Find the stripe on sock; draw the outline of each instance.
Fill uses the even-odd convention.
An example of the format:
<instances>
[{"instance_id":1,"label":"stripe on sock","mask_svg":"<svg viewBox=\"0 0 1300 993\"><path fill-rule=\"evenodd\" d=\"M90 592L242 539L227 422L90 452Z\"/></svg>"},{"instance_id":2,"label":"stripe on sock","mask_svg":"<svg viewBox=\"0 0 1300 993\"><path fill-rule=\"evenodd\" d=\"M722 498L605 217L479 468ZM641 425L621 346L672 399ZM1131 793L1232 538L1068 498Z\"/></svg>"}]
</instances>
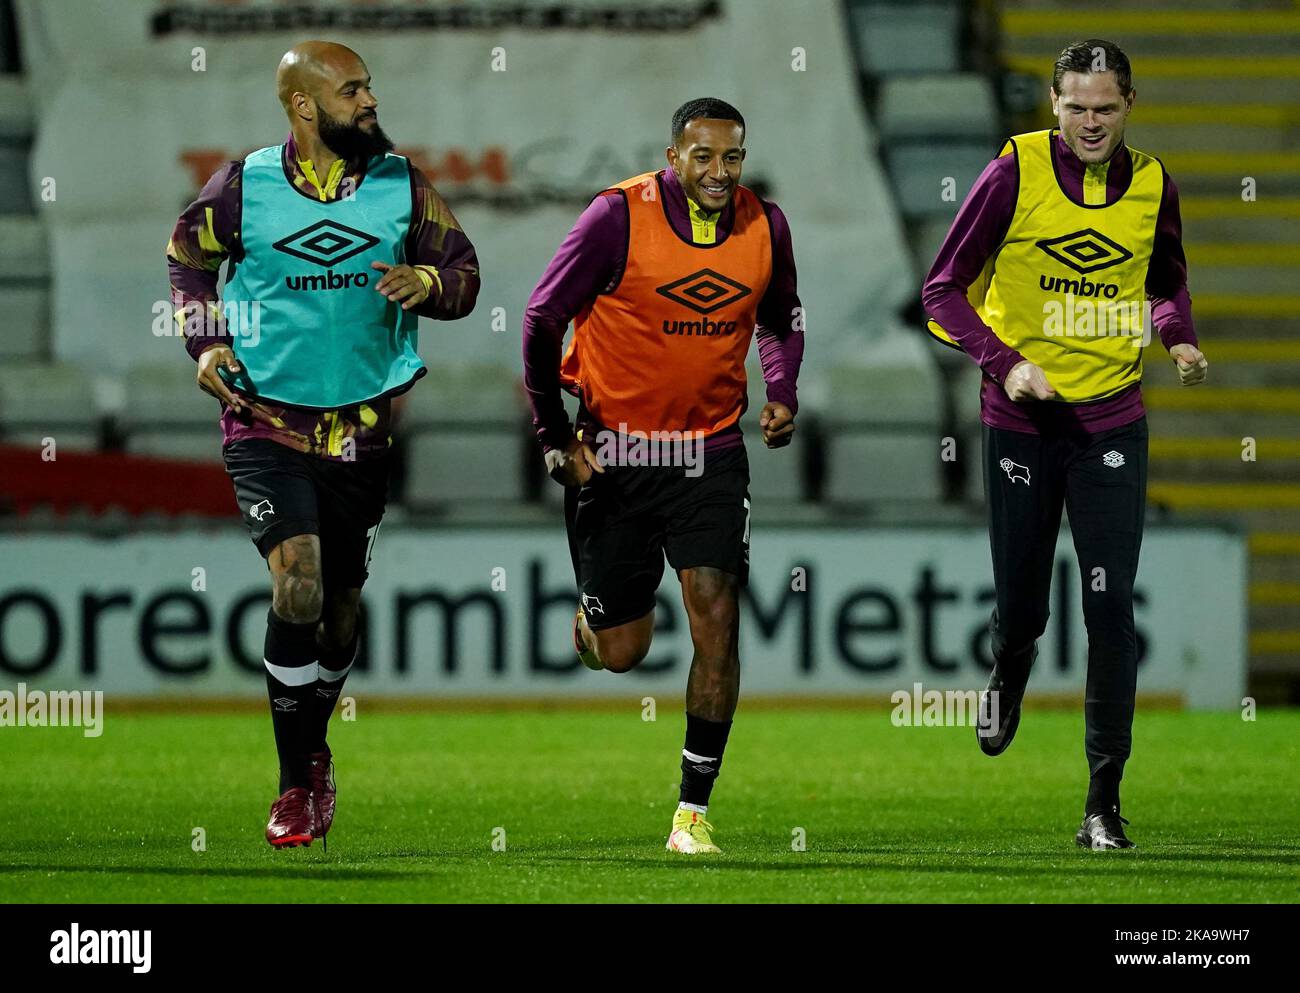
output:
<instances>
[{"instance_id":1,"label":"stripe on sock","mask_svg":"<svg viewBox=\"0 0 1300 993\"><path fill-rule=\"evenodd\" d=\"M318 676L321 681L332 683L342 680L349 672L354 662L349 662L345 668L338 670L329 669L323 666L318 666Z\"/></svg>"},{"instance_id":2,"label":"stripe on sock","mask_svg":"<svg viewBox=\"0 0 1300 993\"><path fill-rule=\"evenodd\" d=\"M264 664L268 672L284 686L304 686L316 681L318 674L318 664L314 661L299 667L288 667L274 664L264 658Z\"/></svg>"},{"instance_id":3,"label":"stripe on sock","mask_svg":"<svg viewBox=\"0 0 1300 993\"><path fill-rule=\"evenodd\" d=\"M350 671L359 655L360 645L360 637L354 637L352 657L342 669L333 669L323 663L325 662L318 661L318 675L320 680L327 682L336 682L343 679Z\"/></svg>"},{"instance_id":4,"label":"stripe on sock","mask_svg":"<svg viewBox=\"0 0 1300 993\"><path fill-rule=\"evenodd\" d=\"M698 755L683 748L682 755L690 761L700 763L710 763L719 761L716 757L707 757Z\"/></svg>"}]
</instances>

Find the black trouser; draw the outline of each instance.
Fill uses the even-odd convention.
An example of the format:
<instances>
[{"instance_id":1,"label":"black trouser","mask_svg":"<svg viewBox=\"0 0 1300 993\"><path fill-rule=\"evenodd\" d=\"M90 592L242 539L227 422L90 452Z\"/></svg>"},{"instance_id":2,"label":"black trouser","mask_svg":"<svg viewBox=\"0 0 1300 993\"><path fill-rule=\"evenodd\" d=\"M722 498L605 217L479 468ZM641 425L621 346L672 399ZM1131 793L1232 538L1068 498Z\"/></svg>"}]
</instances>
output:
<instances>
[{"instance_id":1,"label":"black trouser","mask_svg":"<svg viewBox=\"0 0 1300 993\"><path fill-rule=\"evenodd\" d=\"M1046 629L1055 550L1063 504L1067 512L1080 568L1083 610L1088 639L1085 750L1092 775L1109 763L1118 778L1130 753L1136 683L1137 651L1132 598L1144 523L1147 476L1147 425L1144 417L1128 425L1091 435L1074 430L1034 434L983 427L984 479L989 508L996 605L991 622L992 652L1000 674L1011 681L1025 678L1036 652L1035 641Z\"/></svg>"}]
</instances>

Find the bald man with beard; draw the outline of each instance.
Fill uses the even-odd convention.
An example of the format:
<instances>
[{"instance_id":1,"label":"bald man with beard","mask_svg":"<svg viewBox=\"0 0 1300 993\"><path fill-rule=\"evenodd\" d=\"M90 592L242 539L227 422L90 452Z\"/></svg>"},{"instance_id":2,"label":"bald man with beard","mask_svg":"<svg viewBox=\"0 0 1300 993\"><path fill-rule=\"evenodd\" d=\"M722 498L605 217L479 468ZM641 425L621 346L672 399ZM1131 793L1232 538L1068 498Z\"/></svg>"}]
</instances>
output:
<instances>
[{"instance_id":1,"label":"bald man with beard","mask_svg":"<svg viewBox=\"0 0 1300 993\"><path fill-rule=\"evenodd\" d=\"M180 217L167 248L173 302L201 389L220 400L224 459L243 516L271 574L272 605L268 613L264 661L279 767L279 797L272 805L265 838L276 848L309 844L329 831L337 802L327 725L358 649L360 594L387 499L392 398L410 389L426 370L416 351L418 317L452 321L472 312L480 283L475 249L426 177L398 154L379 124L370 73L358 54L338 44L312 41L286 52L276 74L277 93L292 129L285 143L260 149L218 171ZM227 281L219 300L218 273L226 262Z\"/></svg>"}]
</instances>

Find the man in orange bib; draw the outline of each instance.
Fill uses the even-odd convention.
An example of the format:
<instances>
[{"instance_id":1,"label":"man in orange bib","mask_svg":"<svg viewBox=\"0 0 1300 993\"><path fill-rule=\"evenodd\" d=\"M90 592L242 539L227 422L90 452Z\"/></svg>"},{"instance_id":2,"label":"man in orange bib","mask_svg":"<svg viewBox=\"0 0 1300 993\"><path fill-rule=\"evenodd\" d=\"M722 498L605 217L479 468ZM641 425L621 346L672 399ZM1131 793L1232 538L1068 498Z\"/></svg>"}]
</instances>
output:
<instances>
[{"instance_id":1,"label":"man in orange bib","mask_svg":"<svg viewBox=\"0 0 1300 993\"><path fill-rule=\"evenodd\" d=\"M597 195L570 231L530 299L523 326L525 383L550 476L566 487L566 520L580 599L574 627L575 650L588 667L626 673L646 658L655 624L654 606L666 556L680 578L694 649L687 689L681 792L667 847L686 854L717 853L705 815L729 733L739 691L739 591L747 580L749 549L748 462L738 422L747 407L745 361L751 338L757 338L768 400L759 421L767 448L789 444L797 408L796 381L803 350L803 320L788 225L780 209L739 184L744 158L745 121L735 108L717 99L697 99L677 109L665 170L633 177ZM561 388L580 398L576 433L562 404ZM574 336L561 358L563 336L571 320Z\"/></svg>"}]
</instances>

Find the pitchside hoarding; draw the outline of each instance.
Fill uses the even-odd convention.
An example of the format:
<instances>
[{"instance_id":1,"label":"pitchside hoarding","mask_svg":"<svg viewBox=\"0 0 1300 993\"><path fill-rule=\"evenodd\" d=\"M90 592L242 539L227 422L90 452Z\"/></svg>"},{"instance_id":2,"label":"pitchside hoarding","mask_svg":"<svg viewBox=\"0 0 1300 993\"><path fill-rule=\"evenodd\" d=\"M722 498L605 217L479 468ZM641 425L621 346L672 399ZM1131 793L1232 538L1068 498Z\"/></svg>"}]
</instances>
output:
<instances>
[{"instance_id":1,"label":"pitchside hoarding","mask_svg":"<svg viewBox=\"0 0 1300 993\"><path fill-rule=\"evenodd\" d=\"M261 650L270 585L266 570L246 536L226 530L101 540L71 536L0 537L0 688L103 690L111 695L260 696L265 693ZM380 530L364 598L370 624L364 655L347 684L351 693L459 697L604 696L682 692L692 652L680 592L671 570L665 573L652 652L638 670L623 676L584 669L569 647L576 596L565 538L560 528L433 531ZM745 695L886 695L920 681L928 690L981 688L988 666L987 622L993 596L986 534L974 528L760 530L755 531L751 579L742 614L741 649ZM1141 692L1176 695L1196 709L1239 706L1245 683L1247 556L1241 535L1204 528L1150 528L1145 536L1136 600ZM1086 649L1079 573L1067 531L1058 545L1049 624L1031 685L1035 692L1079 692L1085 683Z\"/></svg>"}]
</instances>

